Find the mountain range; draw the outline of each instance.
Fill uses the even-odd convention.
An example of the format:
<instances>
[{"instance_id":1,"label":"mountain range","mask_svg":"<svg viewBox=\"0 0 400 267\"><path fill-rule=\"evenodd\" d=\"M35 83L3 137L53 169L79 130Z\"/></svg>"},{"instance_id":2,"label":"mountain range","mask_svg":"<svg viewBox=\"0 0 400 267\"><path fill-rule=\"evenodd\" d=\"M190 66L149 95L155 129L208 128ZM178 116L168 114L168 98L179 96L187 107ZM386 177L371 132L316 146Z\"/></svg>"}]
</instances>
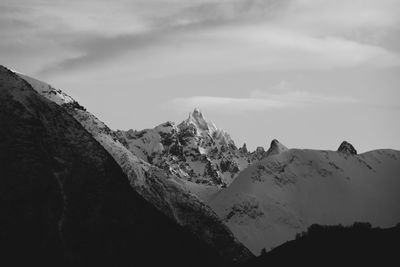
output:
<instances>
[{"instance_id":1,"label":"mountain range","mask_svg":"<svg viewBox=\"0 0 400 267\"><path fill-rule=\"evenodd\" d=\"M356 222L368 222L375 227L388 228L400 223L400 150L381 149L359 154L351 144L343 142L336 151L327 150L289 149L274 138L267 150L261 146L249 152L245 144L239 149L228 133L207 120L199 109L190 112L187 119L177 124L169 121L150 129L140 130L112 130L70 96L46 83L0 66L0 159L4 166L0 181L0 206L5 216L0 225L0 243L10 261L23 262L31 258L45 264L67 266L106 265L122 265L132 257L154 264L161 258L178 266L219 266L245 262L264 251L269 251L291 240L314 224L325 225L351 225ZM18 259L18 251L25 251L30 257Z\"/></svg>"}]
</instances>

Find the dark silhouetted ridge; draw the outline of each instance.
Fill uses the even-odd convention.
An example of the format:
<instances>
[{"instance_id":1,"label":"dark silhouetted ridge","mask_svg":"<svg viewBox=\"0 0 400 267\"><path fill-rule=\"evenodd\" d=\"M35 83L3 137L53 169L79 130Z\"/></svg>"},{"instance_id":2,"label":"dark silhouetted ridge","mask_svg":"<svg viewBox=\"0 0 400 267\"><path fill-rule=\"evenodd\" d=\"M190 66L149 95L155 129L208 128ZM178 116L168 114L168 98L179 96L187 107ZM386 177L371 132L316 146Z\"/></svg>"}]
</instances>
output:
<instances>
[{"instance_id":1,"label":"dark silhouetted ridge","mask_svg":"<svg viewBox=\"0 0 400 267\"><path fill-rule=\"evenodd\" d=\"M0 66L0 209L1 213L0 228L0 259L3 266L157 266L161 263L167 266L220 266L225 264L216 252L157 210L134 191L130 185L127 178L113 159L72 116L66 113L63 108L37 94L27 83L12 72Z\"/></svg>"}]
</instances>

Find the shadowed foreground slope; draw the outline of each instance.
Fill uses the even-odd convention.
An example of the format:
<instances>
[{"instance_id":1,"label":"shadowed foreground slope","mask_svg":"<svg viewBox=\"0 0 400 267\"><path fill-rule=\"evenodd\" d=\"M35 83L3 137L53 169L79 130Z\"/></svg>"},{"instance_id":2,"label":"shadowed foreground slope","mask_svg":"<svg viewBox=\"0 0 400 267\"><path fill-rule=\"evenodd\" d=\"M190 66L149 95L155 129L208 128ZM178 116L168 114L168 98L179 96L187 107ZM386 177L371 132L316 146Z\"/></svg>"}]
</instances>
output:
<instances>
[{"instance_id":1,"label":"shadowed foreground slope","mask_svg":"<svg viewBox=\"0 0 400 267\"><path fill-rule=\"evenodd\" d=\"M26 82L10 71L0 66L0 215L0 257L5 266L19 266L26 264L33 266L118 266L127 264L133 266L150 266L160 262L177 266L206 266L223 264L217 253L154 208L132 189L125 174L111 157L72 116L68 114L60 107L37 94Z\"/></svg>"},{"instance_id":2,"label":"shadowed foreground slope","mask_svg":"<svg viewBox=\"0 0 400 267\"><path fill-rule=\"evenodd\" d=\"M62 107L64 111L73 117L114 159L121 169L126 175L132 188L149 203L160 211L176 223L189 231L215 251L226 261L243 261L253 256L248 249L236 240L232 233L228 228L208 206L195 196L191 194L184 185L182 180L173 175L169 175L167 170L159 168L140 159L128 149L126 142L120 140L115 133L109 127L88 111L71 97L59 90L46 83L24 75L15 73L20 77L31 85L34 90L40 95Z\"/></svg>"}]
</instances>

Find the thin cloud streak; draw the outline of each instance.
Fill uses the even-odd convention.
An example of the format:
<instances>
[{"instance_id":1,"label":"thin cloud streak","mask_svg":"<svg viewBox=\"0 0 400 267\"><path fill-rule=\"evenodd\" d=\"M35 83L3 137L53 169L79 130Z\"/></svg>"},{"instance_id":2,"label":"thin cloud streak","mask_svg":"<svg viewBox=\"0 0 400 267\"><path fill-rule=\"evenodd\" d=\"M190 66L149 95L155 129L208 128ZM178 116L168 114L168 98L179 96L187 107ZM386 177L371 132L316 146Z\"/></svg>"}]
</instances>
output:
<instances>
[{"instance_id":1,"label":"thin cloud streak","mask_svg":"<svg viewBox=\"0 0 400 267\"><path fill-rule=\"evenodd\" d=\"M163 47L172 43L179 43L185 45L192 45L187 39L192 40L190 36L194 36L210 30L220 29L219 27L239 25L250 19L252 20L262 17L264 21L270 17L274 17L278 11L284 9L291 0L247 0L243 1L236 1L210 2L193 5L179 10L167 16L163 16L152 18L152 20L142 22L147 26L147 30L138 32L118 34L113 36L102 36L98 34L82 38L82 34L74 39L72 35L67 37L71 40L69 46L77 50L77 55L62 60L57 63L48 65L39 72L42 75L78 69L85 66L100 62L123 55L130 52L138 53L145 48ZM207 43L212 40L206 38L202 40L196 39L196 42L203 43Z\"/></svg>"},{"instance_id":2,"label":"thin cloud streak","mask_svg":"<svg viewBox=\"0 0 400 267\"><path fill-rule=\"evenodd\" d=\"M94 36L92 41L83 39L83 43L73 45L81 51L79 55L48 66L42 70L42 74L54 73L75 70L98 63L106 64L110 59L114 59L125 55L126 64L128 65L140 75L156 74L157 70L166 76L187 73L216 73L245 70L289 70L316 69L323 70L335 68L361 67L374 68L400 66L400 57L396 54L379 47L359 43L339 38L319 38L286 31L271 27L260 29L255 25L238 28L216 28L204 33L204 26L197 28L198 24L190 26L178 26L155 34L155 32L104 38ZM142 51L154 51L141 61ZM170 63L174 63L177 68L170 69ZM176 45L186 48L177 51ZM192 36L197 31L196 37Z\"/></svg>"},{"instance_id":3,"label":"thin cloud streak","mask_svg":"<svg viewBox=\"0 0 400 267\"><path fill-rule=\"evenodd\" d=\"M315 105L339 105L360 103L360 100L346 96L323 96L306 92L300 92L296 91L279 94L269 93L261 91L252 91L249 97L244 98L226 97L206 96L178 97L166 103L165 107L174 107L180 110L189 110L194 107L197 107L209 109L215 109L228 112L261 111L273 109L298 108L303 107L311 107L315 108Z\"/></svg>"}]
</instances>

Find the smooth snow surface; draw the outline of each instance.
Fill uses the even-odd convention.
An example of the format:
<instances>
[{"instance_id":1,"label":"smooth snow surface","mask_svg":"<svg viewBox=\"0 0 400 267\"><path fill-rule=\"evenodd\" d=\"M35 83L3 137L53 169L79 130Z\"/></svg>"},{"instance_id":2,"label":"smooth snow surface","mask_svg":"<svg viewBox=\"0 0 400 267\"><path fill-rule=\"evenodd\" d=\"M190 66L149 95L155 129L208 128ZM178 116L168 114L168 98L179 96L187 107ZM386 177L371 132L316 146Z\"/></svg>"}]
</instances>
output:
<instances>
[{"instance_id":1,"label":"smooth snow surface","mask_svg":"<svg viewBox=\"0 0 400 267\"><path fill-rule=\"evenodd\" d=\"M74 99L60 90L54 88L50 85L30 77L19 73L16 74L29 83L32 87L34 89L42 95L59 105L76 102Z\"/></svg>"},{"instance_id":2,"label":"smooth snow surface","mask_svg":"<svg viewBox=\"0 0 400 267\"><path fill-rule=\"evenodd\" d=\"M390 150L378 150L358 155L350 155L332 151L302 150L293 149L268 157L242 171L233 183L227 188L222 190L209 200L209 204L226 223L240 241L244 244L255 254L259 254L262 248L269 250L289 240L294 239L296 234L306 230L312 224L332 225L341 224L347 225L356 222L369 222L375 226L386 227L392 226L400 222L400 151Z\"/></svg>"}]
</instances>

